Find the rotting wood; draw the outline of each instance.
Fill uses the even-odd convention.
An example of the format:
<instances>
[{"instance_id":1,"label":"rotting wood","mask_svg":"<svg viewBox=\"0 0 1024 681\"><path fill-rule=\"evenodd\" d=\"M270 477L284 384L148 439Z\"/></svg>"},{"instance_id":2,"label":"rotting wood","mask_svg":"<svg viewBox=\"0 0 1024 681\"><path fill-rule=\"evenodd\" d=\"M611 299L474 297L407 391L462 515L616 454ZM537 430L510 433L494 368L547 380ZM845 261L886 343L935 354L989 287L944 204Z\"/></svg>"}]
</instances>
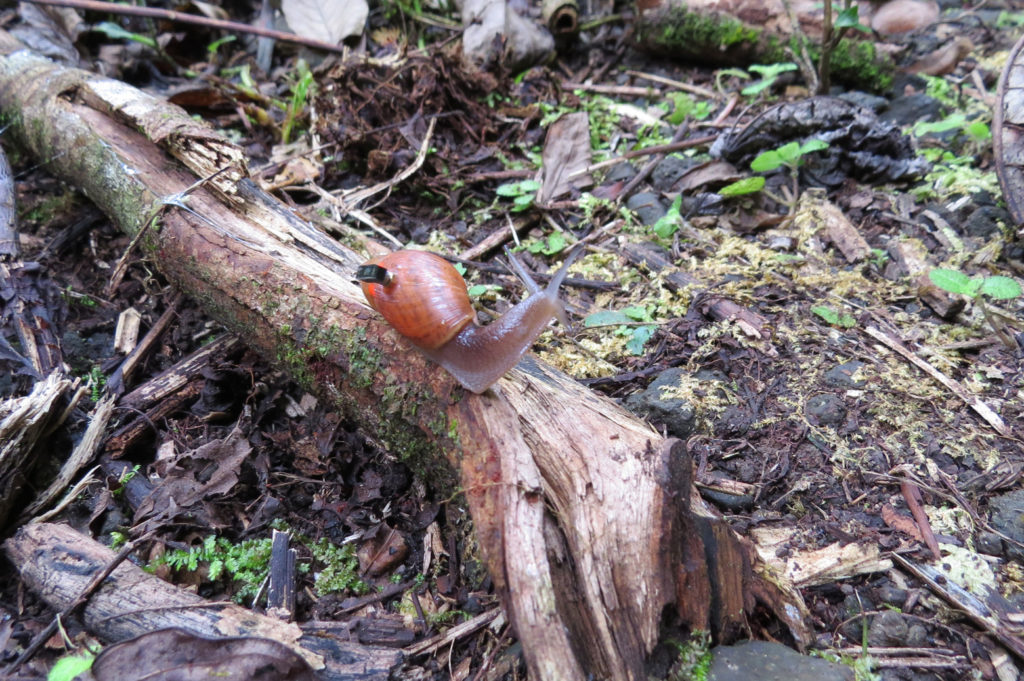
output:
<instances>
[{"instance_id":1,"label":"rotting wood","mask_svg":"<svg viewBox=\"0 0 1024 681\"><path fill-rule=\"evenodd\" d=\"M81 611L81 619L89 629L108 641L121 641L155 630L177 627L207 636L254 636L276 640L292 648L320 672L325 681L385 681L402 657L394 650L369 647L305 634L298 626L261 615L229 602L212 603L195 594L177 588L129 563L120 564L93 594ZM4 550L27 584L54 609L61 610L74 602L93 577L106 567L116 555L110 549L62 524L40 523L25 526L4 543Z\"/></svg>"},{"instance_id":2,"label":"rotting wood","mask_svg":"<svg viewBox=\"0 0 1024 681\"><path fill-rule=\"evenodd\" d=\"M45 379L36 383L31 394L20 398L13 398L0 403L0 528L7 528L8 516L22 500L24 489L36 463L44 458L34 455L44 438L59 425L62 417L67 413L63 396L77 386L55 370Z\"/></svg>"},{"instance_id":3,"label":"rotting wood","mask_svg":"<svg viewBox=\"0 0 1024 681\"><path fill-rule=\"evenodd\" d=\"M16 122L11 131L34 156L63 159L54 169L66 181L80 188L128 234L135 234L162 205L161 229L146 235L140 246L166 276L249 343L387 446L426 479L451 490L457 475L471 512L483 556L536 679L643 679L645 655L656 645L667 608L685 626L712 630L723 641L748 630L754 609L775 615L774 635L789 634L799 645L809 640L802 600L698 497L691 483L691 464L683 443L664 438L621 408L529 356L484 396L466 395L449 375L413 350L368 307L350 276L363 258L310 227L245 179L232 187L202 186L189 195L188 211L168 203L197 180L143 134L133 115L147 110L142 92L120 93L129 86L68 69L21 50L0 58L0 112ZM163 104L163 115L188 116ZM176 140L176 153L189 148L186 140ZM128 112L116 106L121 100L133 102Z\"/></svg>"}]
</instances>

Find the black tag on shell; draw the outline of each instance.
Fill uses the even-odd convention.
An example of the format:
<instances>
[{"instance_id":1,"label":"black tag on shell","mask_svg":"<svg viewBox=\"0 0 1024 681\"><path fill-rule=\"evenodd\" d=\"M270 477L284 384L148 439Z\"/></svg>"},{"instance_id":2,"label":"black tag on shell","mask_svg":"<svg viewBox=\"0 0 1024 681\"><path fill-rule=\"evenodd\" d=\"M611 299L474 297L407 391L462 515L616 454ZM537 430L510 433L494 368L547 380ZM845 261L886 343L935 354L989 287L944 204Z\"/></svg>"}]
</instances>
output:
<instances>
[{"instance_id":1,"label":"black tag on shell","mask_svg":"<svg viewBox=\"0 0 1024 681\"><path fill-rule=\"evenodd\" d=\"M358 267L355 275L355 279L360 282L373 283L384 285L390 281L390 275L387 269L374 264L369 264Z\"/></svg>"}]
</instances>

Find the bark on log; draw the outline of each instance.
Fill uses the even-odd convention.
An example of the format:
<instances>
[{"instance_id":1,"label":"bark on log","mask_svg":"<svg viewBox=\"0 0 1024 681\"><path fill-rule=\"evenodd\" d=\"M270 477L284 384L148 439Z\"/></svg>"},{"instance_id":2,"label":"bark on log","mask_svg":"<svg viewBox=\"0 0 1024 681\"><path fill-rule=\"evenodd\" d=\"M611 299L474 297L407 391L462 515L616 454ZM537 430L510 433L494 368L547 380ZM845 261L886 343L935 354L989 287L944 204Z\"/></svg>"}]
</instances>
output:
<instances>
[{"instance_id":1,"label":"bark on log","mask_svg":"<svg viewBox=\"0 0 1024 681\"><path fill-rule=\"evenodd\" d=\"M213 605L198 595L177 588L125 561L99 586L81 612L82 623L106 641L117 642L160 629L179 628L207 636L248 636L273 639L288 646L305 659L327 681L385 681L400 663L402 654L392 649L365 646L334 638L317 631L306 634L296 625L258 614L232 603ZM5 551L27 584L53 608L59 612L75 601L97 573L106 568L115 555L110 549L64 525L42 523L26 525L3 544Z\"/></svg>"},{"instance_id":2,"label":"bark on log","mask_svg":"<svg viewBox=\"0 0 1024 681\"><path fill-rule=\"evenodd\" d=\"M466 394L449 375L416 352L368 307L350 277L363 258L311 228L247 181L220 177L217 190L204 184L188 196L188 211L168 205L155 229L142 240L146 253L168 277L252 345L332 403L428 478L454 480L452 469L460 476L484 557L522 644L533 679L645 679L644 663L668 611L686 626L711 630L723 640L746 627L756 607L775 617L799 644L807 640L802 600L761 565L748 543L733 533L701 500L690 483L690 464L682 442L668 441L621 408L530 357L482 396ZM12 132L38 159L60 158L52 170L84 192L132 236L167 197L178 195L209 169L210 154L230 157L221 141L212 149L208 131L191 139L184 111L116 82L62 67L24 51L5 50L1 31L0 113L13 122ZM172 159L152 139L160 139L193 174Z\"/></svg>"}]
</instances>

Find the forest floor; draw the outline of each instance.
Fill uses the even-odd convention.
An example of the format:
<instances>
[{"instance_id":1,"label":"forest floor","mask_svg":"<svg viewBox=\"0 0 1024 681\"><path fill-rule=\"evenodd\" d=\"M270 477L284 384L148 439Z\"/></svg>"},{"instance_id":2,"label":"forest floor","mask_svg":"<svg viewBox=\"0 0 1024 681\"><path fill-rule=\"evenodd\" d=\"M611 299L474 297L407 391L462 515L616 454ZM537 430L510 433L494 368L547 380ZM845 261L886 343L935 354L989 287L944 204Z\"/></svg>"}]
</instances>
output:
<instances>
[{"instance_id":1,"label":"forest floor","mask_svg":"<svg viewBox=\"0 0 1024 681\"><path fill-rule=\"evenodd\" d=\"M623 23L601 23L563 51L554 64L511 77L467 70L444 28L425 28L399 11L372 17L371 51L394 56L401 40L434 44L425 51L354 66L334 57L306 72L293 53L250 91L238 83L251 58L242 45L205 52L215 34L160 31L163 54L92 31L78 45L130 83L172 100L214 124L244 148L259 179L311 220L325 209L311 183L329 191L387 180L412 162L426 126L435 120L430 152L421 167L366 213L398 243L422 246L459 259L482 316L493 316L521 298L522 289L501 262L501 245L513 242L530 271L552 271L575 242L588 246L563 290L576 329L545 332L534 350L543 359L688 442L702 494L797 581L812 557L832 566L801 585L820 651L855 665L862 679L1007 679L1024 661L1007 655L1007 640L1020 640L1024 595L1024 447L1024 298L999 295L998 284L1024 278L1024 243L1002 196L992 142L998 79L1024 23L1024 13L992 6L976 12L947 1L943 22L925 30L930 37L968 36L974 47L950 73L934 77L899 73L890 87L872 94L834 85L835 100L812 100L798 69L766 74L749 68L685 65L636 50ZM124 354L113 347L118 320L132 308L145 332L168 310L173 315L125 387L128 395L215 339L220 345L166 403L118 409L89 483L66 502L57 518L110 545L124 541L169 486L189 479L200 501L160 527L139 561L168 580L212 599L232 598L259 608L272 528L291 532L301 567L296 620L360 620L365 643L403 647L500 608L474 547L468 513L461 498L440 498L398 459L339 418L275 366L232 338L193 301L177 296L150 261L134 256L115 291L104 291L130 240L85 198L0 136L14 165L21 259L41 264L36 286L68 367L90 390L52 439L53 460L41 462L34 481L42 488L79 439ZM449 645L407 657L400 678L512 679L526 676L513 634L500 616ZM53 616L5 558L0 564L1 664L10 664ZM567 167L581 140L568 134L560 151L546 135L560 115L586 112L585 148L603 167L559 196L542 201L533 182L545 151ZM18 672L21 678L43 678L56 659L90 639L73 620ZM832 132L828 149L809 150L759 174L750 169L757 155L824 131ZM996 295L964 296L943 290L927 272L938 269L990 282ZM0 374L0 398L25 395L37 380L7 356ZM232 484L206 487L188 472L207 466L235 466ZM285 112L272 103L301 102L290 144L281 143ZM221 446L237 430L252 449L244 458ZM735 302L742 315L717 319L711 308L722 299ZM627 157L632 150L673 142L678 152ZM852 160L855 148L877 157L862 167ZM789 122L801 115L812 122L798 131ZM5 537L29 520L11 519ZM0 27L21 21L12 11Z\"/></svg>"}]
</instances>

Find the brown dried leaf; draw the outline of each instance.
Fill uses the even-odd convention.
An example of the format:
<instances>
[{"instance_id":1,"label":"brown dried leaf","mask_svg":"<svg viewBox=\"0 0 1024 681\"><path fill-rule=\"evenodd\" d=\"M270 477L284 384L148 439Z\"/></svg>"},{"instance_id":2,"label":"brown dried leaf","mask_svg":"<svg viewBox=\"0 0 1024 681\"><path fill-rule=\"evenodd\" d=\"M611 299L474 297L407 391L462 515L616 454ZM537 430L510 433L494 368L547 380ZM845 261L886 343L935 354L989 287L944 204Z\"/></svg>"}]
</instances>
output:
<instances>
[{"instance_id":1,"label":"brown dried leaf","mask_svg":"<svg viewBox=\"0 0 1024 681\"><path fill-rule=\"evenodd\" d=\"M314 681L316 676L306 661L282 643L268 639L251 637L227 638L214 638L201 636L175 628L156 631L108 647L97 657L92 667L92 673L97 681L118 681L144 678L150 681L197 681L215 678L221 681L246 681L263 679L269 681Z\"/></svg>"},{"instance_id":2,"label":"brown dried leaf","mask_svg":"<svg viewBox=\"0 0 1024 681\"><path fill-rule=\"evenodd\" d=\"M383 526L377 536L363 544L358 551L358 556L361 572L372 577L381 575L390 571L399 564L408 556L409 548L400 532Z\"/></svg>"},{"instance_id":3,"label":"brown dried leaf","mask_svg":"<svg viewBox=\"0 0 1024 681\"><path fill-rule=\"evenodd\" d=\"M251 451L251 446L237 426L223 440L215 440L192 451L180 454L169 469L165 478L143 501L136 514L136 522L158 511L164 517L170 517L171 509L187 509L210 497L228 494L237 482L240 467Z\"/></svg>"},{"instance_id":4,"label":"brown dried leaf","mask_svg":"<svg viewBox=\"0 0 1024 681\"><path fill-rule=\"evenodd\" d=\"M585 111L563 115L549 127L542 156L542 186L537 195L537 202L542 205L556 198L569 194L573 188L589 187L593 181L591 176L584 172L591 162L591 146L588 115Z\"/></svg>"}]
</instances>

